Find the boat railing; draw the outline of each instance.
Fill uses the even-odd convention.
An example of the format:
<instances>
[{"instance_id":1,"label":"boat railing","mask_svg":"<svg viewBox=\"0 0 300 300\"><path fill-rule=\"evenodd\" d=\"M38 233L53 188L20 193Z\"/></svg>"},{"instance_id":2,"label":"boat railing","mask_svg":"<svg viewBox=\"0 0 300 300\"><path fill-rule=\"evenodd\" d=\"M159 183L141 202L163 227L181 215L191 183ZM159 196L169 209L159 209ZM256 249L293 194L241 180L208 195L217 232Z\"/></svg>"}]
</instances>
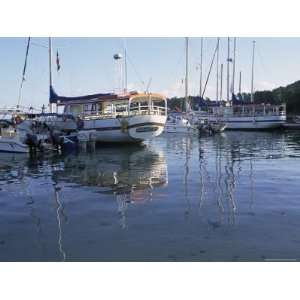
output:
<instances>
[{"instance_id":1,"label":"boat railing","mask_svg":"<svg viewBox=\"0 0 300 300\"><path fill-rule=\"evenodd\" d=\"M145 106L138 106L132 107L131 105L129 114L130 116L141 115L166 115L166 108L161 106L153 106L149 107L148 105L143 105Z\"/></svg>"},{"instance_id":2,"label":"boat railing","mask_svg":"<svg viewBox=\"0 0 300 300\"><path fill-rule=\"evenodd\" d=\"M14 130L0 130L0 136L4 138L4 137L7 138L15 138L17 136L17 132Z\"/></svg>"},{"instance_id":3,"label":"boat railing","mask_svg":"<svg viewBox=\"0 0 300 300\"><path fill-rule=\"evenodd\" d=\"M102 112L94 113L83 113L79 115L80 118L86 120L108 119L119 117L137 116L140 115L166 115L166 111L165 107L157 106L153 106L150 108L147 106L138 106L136 107L130 107L130 111L115 112L111 113L112 112L106 113L100 113Z\"/></svg>"}]
</instances>

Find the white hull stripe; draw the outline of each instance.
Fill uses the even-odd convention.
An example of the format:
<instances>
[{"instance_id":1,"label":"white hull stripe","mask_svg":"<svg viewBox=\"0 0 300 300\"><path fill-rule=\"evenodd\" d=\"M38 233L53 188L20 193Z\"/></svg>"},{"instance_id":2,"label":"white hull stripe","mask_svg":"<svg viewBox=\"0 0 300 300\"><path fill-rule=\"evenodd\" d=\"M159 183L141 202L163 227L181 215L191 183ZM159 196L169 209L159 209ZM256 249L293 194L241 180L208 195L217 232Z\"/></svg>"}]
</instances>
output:
<instances>
[{"instance_id":1,"label":"white hull stripe","mask_svg":"<svg viewBox=\"0 0 300 300\"><path fill-rule=\"evenodd\" d=\"M258 123L271 122L274 123L272 122L277 122L279 123L280 121L281 123L286 121L285 120L225 120L226 123Z\"/></svg>"},{"instance_id":2,"label":"white hull stripe","mask_svg":"<svg viewBox=\"0 0 300 300\"><path fill-rule=\"evenodd\" d=\"M136 127L149 126L160 126L162 127L166 124L162 123L152 122L147 122L145 123L139 123L131 125L128 126L127 129L136 128ZM81 130L90 130L103 131L116 130L120 130L123 128L120 126L113 126L115 127L110 127L92 128L84 128Z\"/></svg>"}]
</instances>

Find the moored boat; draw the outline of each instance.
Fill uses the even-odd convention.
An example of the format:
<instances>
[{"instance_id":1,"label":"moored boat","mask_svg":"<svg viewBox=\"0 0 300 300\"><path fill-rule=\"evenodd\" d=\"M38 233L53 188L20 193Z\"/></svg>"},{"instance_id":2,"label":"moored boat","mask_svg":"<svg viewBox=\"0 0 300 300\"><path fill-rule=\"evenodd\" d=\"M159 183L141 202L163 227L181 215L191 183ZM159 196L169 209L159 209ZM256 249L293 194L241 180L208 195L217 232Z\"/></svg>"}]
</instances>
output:
<instances>
[{"instance_id":1,"label":"moored boat","mask_svg":"<svg viewBox=\"0 0 300 300\"><path fill-rule=\"evenodd\" d=\"M167 117L167 107L165 97L159 94L134 92L123 94L96 94L77 97L62 97L57 95L51 86L50 91L50 103L56 103L57 106L63 106L66 114L72 115L76 118L79 131L93 131L97 142L140 142L150 139L159 135L163 132Z\"/></svg>"},{"instance_id":2,"label":"moored boat","mask_svg":"<svg viewBox=\"0 0 300 300\"><path fill-rule=\"evenodd\" d=\"M15 153L27 153L29 152L29 148L27 144L25 144L23 139L22 138L19 133L10 121L5 120L1 120L0 125L0 152Z\"/></svg>"}]
</instances>

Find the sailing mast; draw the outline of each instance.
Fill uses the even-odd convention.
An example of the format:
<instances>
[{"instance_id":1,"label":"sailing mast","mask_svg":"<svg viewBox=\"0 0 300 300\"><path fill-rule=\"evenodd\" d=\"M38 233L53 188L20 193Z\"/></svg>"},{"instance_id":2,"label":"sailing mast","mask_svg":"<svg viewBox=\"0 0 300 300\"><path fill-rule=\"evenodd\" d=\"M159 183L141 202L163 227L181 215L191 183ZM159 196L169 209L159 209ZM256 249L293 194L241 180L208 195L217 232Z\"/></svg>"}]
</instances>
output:
<instances>
[{"instance_id":1,"label":"sailing mast","mask_svg":"<svg viewBox=\"0 0 300 300\"><path fill-rule=\"evenodd\" d=\"M220 75L220 99L222 102L223 98L223 64L221 64Z\"/></svg>"},{"instance_id":2,"label":"sailing mast","mask_svg":"<svg viewBox=\"0 0 300 300\"><path fill-rule=\"evenodd\" d=\"M235 75L236 59L236 38L234 38L233 54L233 62L232 77L232 93L234 96L235 92Z\"/></svg>"},{"instance_id":3,"label":"sailing mast","mask_svg":"<svg viewBox=\"0 0 300 300\"><path fill-rule=\"evenodd\" d=\"M219 50L220 38L218 38L217 43L217 51L216 68L216 101L220 100L219 99Z\"/></svg>"},{"instance_id":4,"label":"sailing mast","mask_svg":"<svg viewBox=\"0 0 300 300\"><path fill-rule=\"evenodd\" d=\"M242 73L240 70L239 77L239 93L241 96L241 83L242 77Z\"/></svg>"},{"instance_id":5,"label":"sailing mast","mask_svg":"<svg viewBox=\"0 0 300 300\"><path fill-rule=\"evenodd\" d=\"M127 52L126 47L125 45L124 54L124 70L125 68L124 73L125 73L124 76L124 93L127 93L127 84L128 86L127 81Z\"/></svg>"},{"instance_id":6,"label":"sailing mast","mask_svg":"<svg viewBox=\"0 0 300 300\"><path fill-rule=\"evenodd\" d=\"M189 39L187 36L185 39L186 62L186 66L185 83L185 111L187 111L189 110L188 95L188 65L189 43Z\"/></svg>"},{"instance_id":7,"label":"sailing mast","mask_svg":"<svg viewBox=\"0 0 300 300\"><path fill-rule=\"evenodd\" d=\"M254 101L254 67L255 51L255 41L253 41L253 46L252 61L252 69L251 84L251 103L255 102Z\"/></svg>"},{"instance_id":8,"label":"sailing mast","mask_svg":"<svg viewBox=\"0 0 300 300\"><path fill-rule=\"evenodd\" d=\"M49 82L50 92L51 94L52 84L52 41L50 36L48 39L48 46L49 50L48 48L49 58ZM52 103L50 103L50 113L52 113Z\"/></svg>"},{"instance_id":9,"label":"sailing mast","mask_svg":"<svg viewBox=\"0 0 300 300\"><path fill-rule=\"evenodd\" d=\"M229 80L230 80L229 78L230 76L229 71L230 71L229 69L230 65L229 67L230 59L230 39L228 36L228 47L227 51L228 49L227 58L227 101L228 103L230 99L229 94L229 83L230 85Z\"/></svg>"},{"instance_id":10,"label":"sailing mast","mask_svg":"<svg viewBox=\"0 0 300 300\"><path fill-rule=\"evenodd\" d=\"M200 56L201 54L200 59L200 86L199 93L201 99L202 96L202 85L203 69L203 37L201 37L201 52Z\"/></svg>"}]
</instances>

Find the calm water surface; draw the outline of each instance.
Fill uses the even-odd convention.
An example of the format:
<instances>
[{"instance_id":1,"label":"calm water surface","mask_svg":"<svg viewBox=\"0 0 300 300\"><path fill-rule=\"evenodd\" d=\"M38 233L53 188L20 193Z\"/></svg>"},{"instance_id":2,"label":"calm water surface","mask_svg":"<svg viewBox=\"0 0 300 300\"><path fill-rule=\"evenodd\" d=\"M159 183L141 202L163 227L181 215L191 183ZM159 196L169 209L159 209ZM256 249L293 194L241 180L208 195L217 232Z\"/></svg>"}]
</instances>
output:
<instances>
[{"instance_id":1,"label":"calm water surface","mask_svg":"<svg viewBox=\"0 0 300 300\"><path fill-rule=\"evenodd\" d=\"M0 261L204 261L240 261L287 260L300 259L300 133L275 133L227 132L213 137L189 137L177 135L162 136L142 146L134 147L123 146L99 148L95 153L84 153L61 156L52 155L32 158L22 155L0 154Z\"/></svg>"}]
</instances>

